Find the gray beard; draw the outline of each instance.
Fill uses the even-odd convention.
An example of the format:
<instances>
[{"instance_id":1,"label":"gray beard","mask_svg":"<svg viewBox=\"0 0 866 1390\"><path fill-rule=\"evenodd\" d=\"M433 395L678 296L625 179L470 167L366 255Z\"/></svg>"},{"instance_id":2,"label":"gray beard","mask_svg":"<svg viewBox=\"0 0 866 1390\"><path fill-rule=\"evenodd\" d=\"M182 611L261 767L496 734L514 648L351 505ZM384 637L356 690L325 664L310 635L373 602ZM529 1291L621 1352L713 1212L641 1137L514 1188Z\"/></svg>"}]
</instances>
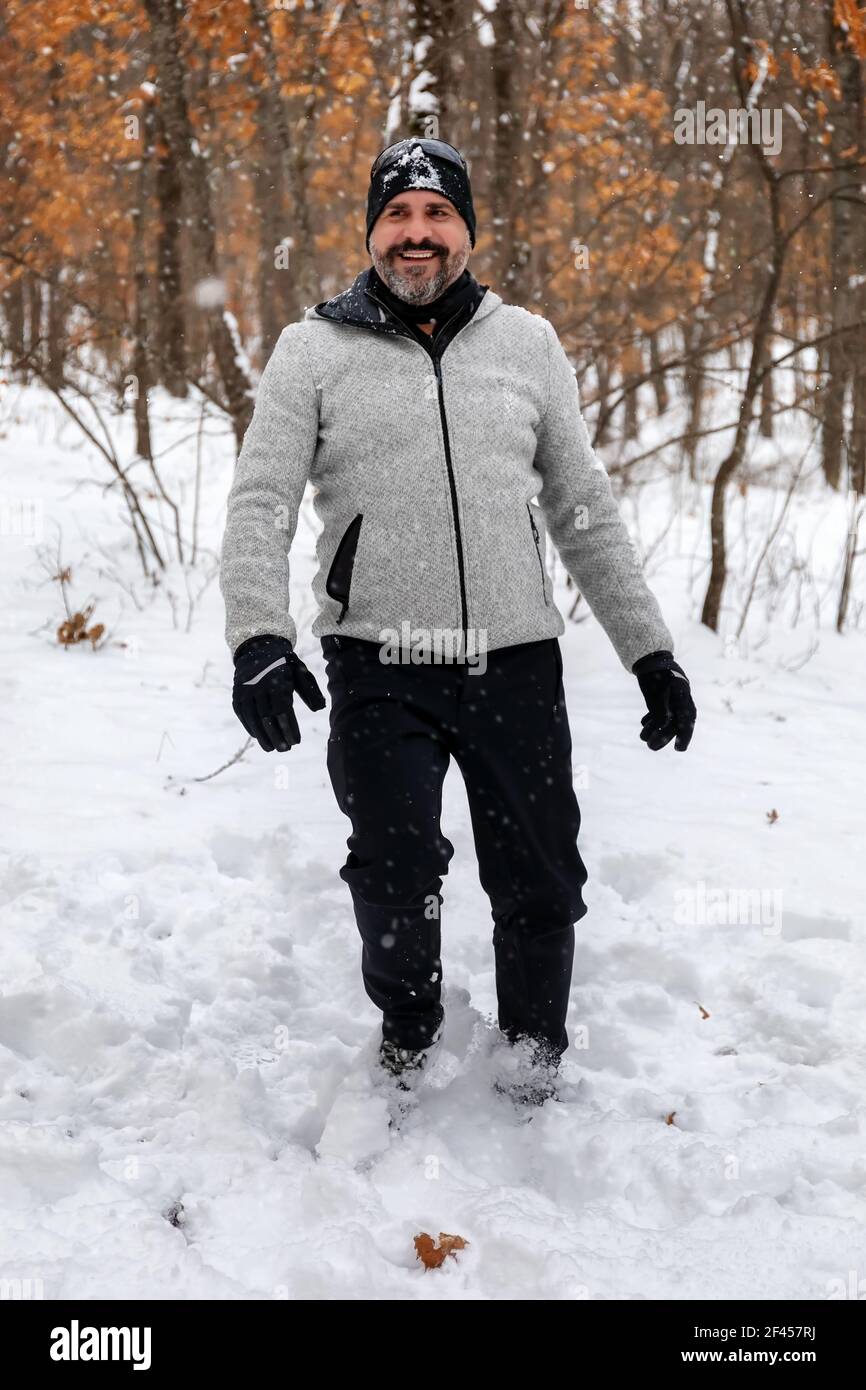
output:
<instances>
[{"instance_id":1,"label":"gray beard","mask_svg":"<svg viewBox=\"0 0 866 1390\"><path fill-rule=\"evenodd\" d=\"M423 305L431 302L439 297L449 283L450 257L443 261L431 280L422 282L400 274L386 257L374 256L374 266L378 274L389 290L407 303L414 305Z\"/></svg>"}]
</instances>

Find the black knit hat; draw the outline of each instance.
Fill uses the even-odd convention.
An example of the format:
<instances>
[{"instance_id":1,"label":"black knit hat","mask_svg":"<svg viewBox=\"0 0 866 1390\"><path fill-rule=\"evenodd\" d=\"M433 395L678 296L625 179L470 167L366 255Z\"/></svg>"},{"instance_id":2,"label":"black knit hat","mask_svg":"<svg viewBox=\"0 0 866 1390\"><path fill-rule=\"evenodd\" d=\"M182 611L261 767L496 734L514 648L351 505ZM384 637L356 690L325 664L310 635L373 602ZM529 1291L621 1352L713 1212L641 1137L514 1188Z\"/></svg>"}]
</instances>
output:
<instances>
[{"instance_id":1,"label":"black knit hat","mask_svg":"<svg viewBox=\"0 0 866 1390\"><path fill-rule=\"evenodd\" d=\"M366 245L368 252L371 229L387 202L400 192L417 188L433 189L449 199L467 224L471 245L475 246L475 216L468 170L464 159L456 149L445 142L433 139L411 137L400 141L380 153L372 167L367 202L366 227Z\"/></svg>"}]
</instances>

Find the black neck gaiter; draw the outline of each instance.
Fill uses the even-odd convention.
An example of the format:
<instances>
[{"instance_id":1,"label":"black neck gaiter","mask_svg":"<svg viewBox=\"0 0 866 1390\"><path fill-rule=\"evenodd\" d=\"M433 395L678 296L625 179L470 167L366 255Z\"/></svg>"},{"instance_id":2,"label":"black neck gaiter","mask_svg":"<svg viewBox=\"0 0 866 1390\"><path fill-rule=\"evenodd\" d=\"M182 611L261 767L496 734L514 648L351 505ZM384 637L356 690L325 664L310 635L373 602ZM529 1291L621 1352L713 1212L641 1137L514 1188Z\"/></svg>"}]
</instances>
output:
<instances>
[{"instance_id":1,"label":"black neck gaiter","mask_svg":"<svg viewBox=\"0 0 866 1390\"><path fill-rule=\"evenodd\" d=\"M392 310L394 314L405 322L414 326L435 321L436 330L473 299L477 291L477 283L468 268L436 299L424 305L410 304L393 293L384 283L372 266L367 287Z\"/></svg>"}]
</instances>

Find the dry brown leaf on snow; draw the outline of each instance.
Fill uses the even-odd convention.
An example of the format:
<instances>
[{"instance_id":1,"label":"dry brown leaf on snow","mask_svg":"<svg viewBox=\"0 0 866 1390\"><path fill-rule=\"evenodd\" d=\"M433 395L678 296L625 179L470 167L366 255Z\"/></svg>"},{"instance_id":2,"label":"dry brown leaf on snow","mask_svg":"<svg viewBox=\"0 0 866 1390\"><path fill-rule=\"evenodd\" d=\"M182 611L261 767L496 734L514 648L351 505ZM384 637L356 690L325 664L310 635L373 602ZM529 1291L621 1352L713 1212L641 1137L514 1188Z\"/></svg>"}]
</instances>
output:
<instances>
[{"instance_id":1,"label":"dry brown leaf on snow","mask_svg":"<svg viewBox=\"0 0 866 1390\"><path fill-rule=\"evenodd\" d=\"M64 621L57 630L57 641L64 646L70 646L89 639L94 647L105 631L104 624L96 624L90 628L86 627L93 610L93 604L86 607L83 613L78 611L70 618Z\"/></svg>"},{"instance_id":2,"label":"dry brown leaf on snow","mask_svg":"<svg viewBox=\"0 0 866 1390\"><path fill-rule=\"evenodd\" d=\"M454 1257L455 1250L464 1248L468 1243L458 1235L451 1235L440 1232L438 1246L434 1243L433 1238L425 1232L415 1237L414 1242L417 1256L428 1269L437 1268L443 1263L447 1255Z\"/></svg>"}]
</instances>

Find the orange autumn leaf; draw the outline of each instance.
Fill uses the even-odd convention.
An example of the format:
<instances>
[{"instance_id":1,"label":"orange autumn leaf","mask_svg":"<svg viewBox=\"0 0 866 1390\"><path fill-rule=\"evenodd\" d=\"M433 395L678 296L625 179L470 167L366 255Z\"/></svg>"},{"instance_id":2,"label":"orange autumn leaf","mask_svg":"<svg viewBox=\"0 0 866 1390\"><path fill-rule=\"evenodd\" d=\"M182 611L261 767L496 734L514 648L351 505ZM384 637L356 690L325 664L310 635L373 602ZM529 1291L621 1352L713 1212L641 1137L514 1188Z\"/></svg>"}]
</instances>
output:
<instances>
[{"instance_id":1,"label":"orange autumn leaf","mask_svg":"<svg viewBox=\"0 0 866 1390\"><path fill-rule=\"evenodd\" d=\"M94 649L105 631L104 624L96 624L88 629L87 624L93 610L93 604L86 607L83 613L77 612L59 626L57 633L57 641L64 646L71 646L89 639Z\"/></svg>"},{"instance_id":2,"label":"orange autumn leaf","mask_svg":"<svg viewBox=\"0 0 866 1390\"><path fill-rule=\"evenodd\" d=\"M438 1268L444 1261L448 1254L456 1258L454 1252L465 1247L468 1243L458 1235L451 1235L440 1232L438 1247L434 1242L433 1238L425 1232L415 1237L414 1242L417 1255L427 1269Z\"/></svg>"}]
</instances>

